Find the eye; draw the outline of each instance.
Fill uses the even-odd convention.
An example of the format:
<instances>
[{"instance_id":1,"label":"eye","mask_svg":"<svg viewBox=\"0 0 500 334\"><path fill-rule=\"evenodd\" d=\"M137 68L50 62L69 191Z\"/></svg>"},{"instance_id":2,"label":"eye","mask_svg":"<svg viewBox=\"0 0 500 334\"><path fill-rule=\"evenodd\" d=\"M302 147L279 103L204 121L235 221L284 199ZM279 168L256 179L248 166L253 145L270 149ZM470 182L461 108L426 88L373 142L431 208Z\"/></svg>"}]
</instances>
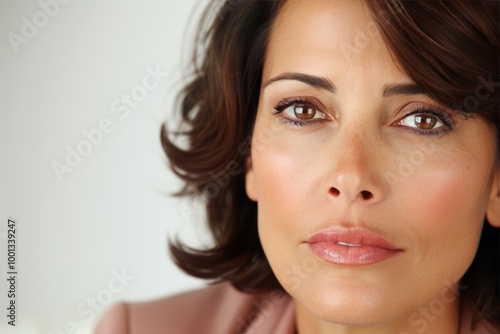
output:
<instances>
[{"instance_id":1,"label":"eye","mask_svg":"<svg viewBox=\"0 0 500 334\"><path fill-rule=\"evenodd\" d=\"M325 113L323 113L317 105L322 103L315 99L304 97L294 97L292 98L287 98L283 100L274 107L275 110L274 115L279 118L279 120L295 129L299 129L305 126L313 125L328 119Z\"/></svg>"},{"instance_id":2,"label":"eye","mask_svg":"<svg viewBox=\"0 0 500 334\"><path fill-rule=\"evenodd\" d=\"M395 125L404 127L420 135L438 136L446 133L454 129L454 123L450 115L446 112L437 108L431 107L421 107L410 112Z\"/></svg>"},{"instance_id":3,"label":"eye","mask_svg":"<svg viewBox=\"0 0 500 334\"><path fill-rule=\"evenodd\" d=\"M319 110L315 103L311 102L308 98L299 97L297 98L290 98L282 100L279 104L274 107L275 111L275 114L280 116L284 121L288 121L293 122L297 125L302 125L308 123L314 122L318 120L322 120L326 118L325 114Z\"/></svg>"},{"instance_id":4,"label":"eye","mask_svg":"<svg viewBox=\"0 0 500 334\"><path fill-rule=\"evenodd\" d=\"M307 103L296 103L291 105L283 110L285 114L286 114L292 118L303 120L316 119L324 119L324 114L319 111L314 105Z\"/></svg>"},{"instance_id":5,"label":"eye","mask_svg":"<svg viewBox=\"0 0 500 334\"><path fill-rule=\"evenodd\" d=\"M444 124L437 116L429 114L421 113L416 114L411 114L407 116L401 121L399 125L407 126L424 130L430 130L444 126Z\"/></svg>"}]
</instances>

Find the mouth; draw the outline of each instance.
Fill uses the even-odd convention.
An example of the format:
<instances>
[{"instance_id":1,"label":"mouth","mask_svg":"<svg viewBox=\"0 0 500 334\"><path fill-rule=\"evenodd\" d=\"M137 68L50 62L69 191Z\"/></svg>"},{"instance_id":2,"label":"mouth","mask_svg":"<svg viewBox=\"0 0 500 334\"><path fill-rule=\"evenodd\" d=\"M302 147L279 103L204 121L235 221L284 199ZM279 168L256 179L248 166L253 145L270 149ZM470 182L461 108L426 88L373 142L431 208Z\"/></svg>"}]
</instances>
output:
<instances>
[{"instance_id":1,"label":"mouth","mask_svg":"<svg viewBox=\"0 0 500 334\"><path fill-rule=\"evenodd\" d=\"M403 249L398 248L390 243L380 235L374 232L364 229L358 229L338 227L321 231L315 234L306 241L313 253L321 259L334 264L355 266L358 265L367 265L383 261L402 253Z\"/></svg>"}]
</instances>

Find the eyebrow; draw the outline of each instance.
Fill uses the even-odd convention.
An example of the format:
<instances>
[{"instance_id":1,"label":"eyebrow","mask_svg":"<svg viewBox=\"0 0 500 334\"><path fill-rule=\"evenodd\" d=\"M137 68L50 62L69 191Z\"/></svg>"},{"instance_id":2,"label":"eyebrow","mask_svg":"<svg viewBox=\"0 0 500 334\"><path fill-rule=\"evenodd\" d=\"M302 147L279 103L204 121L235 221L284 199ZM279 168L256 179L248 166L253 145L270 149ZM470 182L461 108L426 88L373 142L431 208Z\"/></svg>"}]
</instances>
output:
<instances>
[{"instance_id":1,"label":"eyebrow","mask_svg":"<svg viewBox=\"0 0 500 334\"><path fill-rule=\"evenodd\" d=\"M264 85L264 88L277 81L286 80L294 80L302 82L313 87L320 88L326 90L330 92L335 93L336 89L333 83L329 80L325 78L301 73L287 72L268 80Z\"/></svg>"},{"instance_id":2,"label":"eyebrow","mask_svg":"<svg viewBox=\"0 0 500 334\"><path fill-rule=\"evenodd\" d=\"M334 93L336 92L336 88L334 84L327 78L310 75L302 73L292 72L287 72L277 76L266 81L263 87L265 88L271 84L277 81L288 80L293 80L302 82L313 87L320 88L328 91ZM384 85L382 96L387 97L393 95L414 95L425 94L421 87L415 84L396 84L394 85Z\"/></svg>"},{"instance_id":3,"label":"eyebrow","mask_svg":"<svg viewBox=\"0 0 500 334\"><path fill-rule=\"evenodd\" d=\"M385 85L383 89L383 97L387 97L393 95L415 95L424 94L424 92L421 87L415 84L399 84L397 85Z\"/></svg>"}]
</instances>

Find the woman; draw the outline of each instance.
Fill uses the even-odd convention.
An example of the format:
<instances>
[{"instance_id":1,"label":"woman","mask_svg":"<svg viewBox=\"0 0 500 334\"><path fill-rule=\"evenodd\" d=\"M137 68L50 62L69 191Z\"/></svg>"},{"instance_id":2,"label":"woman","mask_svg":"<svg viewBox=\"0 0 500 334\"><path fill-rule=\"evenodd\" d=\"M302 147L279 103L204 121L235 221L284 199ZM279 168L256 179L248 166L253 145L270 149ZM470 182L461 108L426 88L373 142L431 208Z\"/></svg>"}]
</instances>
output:
<instances>
[{"instance_id":1,"label":"woman","mask_svg":"<svg viewBox=\"0 0 500 334\"><path fill-rule=\"evenodd\" d=\"M170 249L178 265L189 274L217 282L206 289L147 303L115 306L101 322L96 333L399 333L500 333L499 252L500 202L498 1L432 1L290 0L286 1L226 1L214 19L207 34L200 34L199 47L207 47L195 53L195 78L183 91L181 111L189 130L180 134L190 140L187 149L176 145L163 128L162 141L174 171L187 183L181 194L205 197L208 221L216 243L210 249L196 250L174 241Z\"/></svg>"}]
</instances>

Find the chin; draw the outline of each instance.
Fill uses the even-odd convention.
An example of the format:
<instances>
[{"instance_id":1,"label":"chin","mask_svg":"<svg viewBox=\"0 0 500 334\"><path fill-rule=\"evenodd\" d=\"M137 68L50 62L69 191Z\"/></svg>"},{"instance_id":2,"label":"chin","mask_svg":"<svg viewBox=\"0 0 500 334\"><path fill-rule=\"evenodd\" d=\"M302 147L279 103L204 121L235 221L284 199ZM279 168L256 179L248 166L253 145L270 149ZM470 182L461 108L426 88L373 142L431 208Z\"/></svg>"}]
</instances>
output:
<instances>
[{"instance_id":1,"label":"chin","mask_svg":"<svg viewBox=\"0 0 500 334\"><path fill-rule=\"evenodd\" d=\"M374 326L386 324L401 316L401 314L394 314L388 311L385 306L376 306L372 307L361 304L348 306L336 303L328 303L324 304L318 303L303 305L312 315L319 319L332 323L348 326Z\"/></svg>"},{"instance_id":2,"label":"chin","mask_svg":"<svg viewBox=\"0 0 500 334\"><path fill-rule=\"evenodd\" d=\"M325 278L320 275L315 275L311 280L307 280L298 290L289 292L309 313L318 318L328 322L344 325L355 326L382 325L402 316L407 312L404 308L408 306L408 303L401 303L404 298L398 297L396 291L388 291L382 286L378 286L367 283L361 280L333 279L331 277Z\"/></svg>"}]
</instances>

